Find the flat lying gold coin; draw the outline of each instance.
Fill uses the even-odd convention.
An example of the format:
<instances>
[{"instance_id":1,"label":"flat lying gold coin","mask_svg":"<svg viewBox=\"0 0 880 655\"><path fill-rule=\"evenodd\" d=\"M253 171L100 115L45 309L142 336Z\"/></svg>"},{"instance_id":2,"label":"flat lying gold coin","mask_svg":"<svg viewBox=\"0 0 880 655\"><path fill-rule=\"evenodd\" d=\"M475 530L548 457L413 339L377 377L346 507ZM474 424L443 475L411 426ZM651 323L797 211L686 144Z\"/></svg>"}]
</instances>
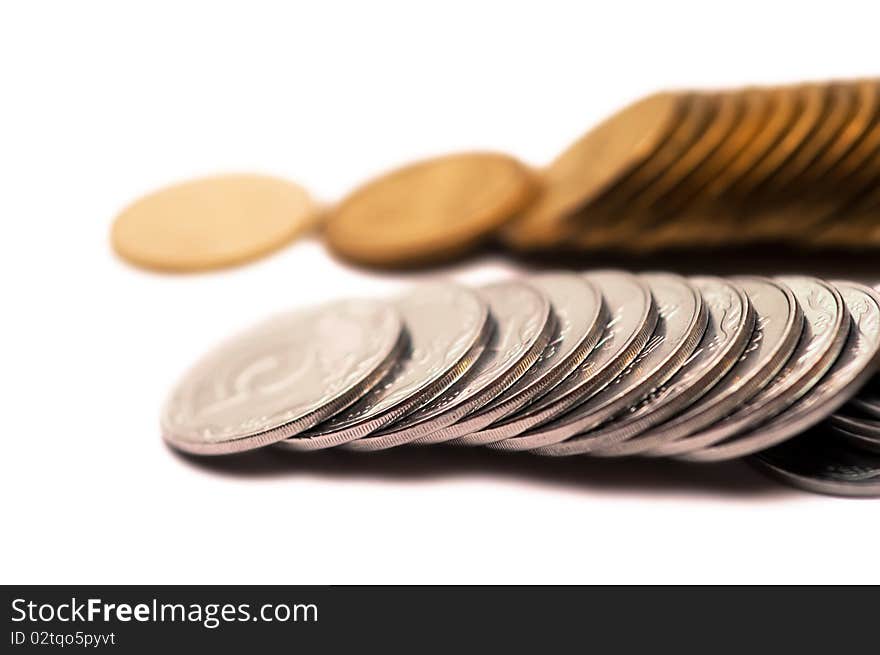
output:
<instances>
[{"instance_id":1,"label":"flat lying gold coin","mask_svg":"<svg viewBox=\"0 0 880 655\"><path fill-rule=\"evenodd\" d=\"M224 175L189 181L162 189L140 199L121 212L112 226L111 243L120 256L137 266L168 271L192 271L225 267L249 261L275 250L314 225L318 210L307 193L296 184L267 176L251 175Z\"/></svg>"},{"instance_id":2,"label":"flat lying gold coin","mask_svg":"<svg viewBox=\"0 0 880 655\"><path fill-rule=\"evenodd\" d=\"M330 247L343 257L363 264L393 267L419 265L452 257L468 250L524 208L537 191L537 182L530 170L514 158L496 153L463 153L424 161L399 169L371 182L352 193L327 217L325 236Z\"/></svg>"}]
</instances>

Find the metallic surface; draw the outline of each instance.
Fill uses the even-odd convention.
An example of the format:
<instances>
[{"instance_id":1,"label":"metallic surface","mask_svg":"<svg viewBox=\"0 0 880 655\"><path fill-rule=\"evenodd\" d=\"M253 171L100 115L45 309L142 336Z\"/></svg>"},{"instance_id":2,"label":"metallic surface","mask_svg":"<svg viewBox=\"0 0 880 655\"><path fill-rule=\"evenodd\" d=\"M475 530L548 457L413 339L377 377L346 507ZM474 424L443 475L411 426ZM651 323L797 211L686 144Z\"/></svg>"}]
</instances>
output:
<instances>
[{"instance_id":1,"label":"metallic surface","mask_svg":"<svg viewBox=\"0 0 880 655\"><path fill-rule=\"evenodd\" d=\"M653 335L643 350L623 372L605 388L567 414L552 422L518 436L491 444L489 447L504 450L521 450L541 448L540 454L559 455L577 452L591 447L586 438L572 440L564 444L559 443L595 428L639 401L653 389L665 382L679 369L696 348L705 330L707 319L706 309L701 297L682 277L668 274L644 274L643 278L648 283L658 307L660 317Z\"/></svg>"},{"instance_id":2,"label":"metallic surface","mask_svg":"<svg viewBox=\"0 0 880 655\"><path fill-rule=\"evenodd\" d=\"M873 375L880 361L880 295L871 288L851 282L835 282L843 297L853 321L847 341L840 356L828 372L812 390L784 412L753 430L715 446L684 455L683 458L692 461L717 461L745 456L769 448L802 432L823 420L848 401Z\"/></svg>"},{"instance_id":3,"label":"metallic surface","mask_svg":"<svg viewBox=\"0 0 880 655\"><path fill-rule=\"evenodd\" d=\"M880 497L880 455L857 449L840 442L821 428L815 428L811 432L752 457L750 461L759 469L789 485L821 494L851 497Z\"/></svg>"},{"instance_id":4,"label":"metallic surface","mask_svg":"<svg viewBox=\"0 0 880 655\"><path fill-rule=\"evenodd\" d=\"M799 277L783 277L776 280L792 289L804 314L804 328L797 348L782 370L769 384L730 415L718 421L713 425L689 437L690 452L711 446L737 434L753 428L783 411L815 386L837 359L846 341L850 326L849 314L839 291L831 285L815 278Z\"/></svg>"},{"instance_id":5,"label":"metallic surface","mask_svg":"<svg viewBox=\"0 0 880 655\"><path fill-rule=\"evenodd\" d=\"M697 277L688 280L699 291L708 309L708 324L700 344L682 368L667 382L660 386L638 404L610 423L591 433L591 439L610 444L591 451L595 456L619 456L631 454L629 447L634 437L677 414L692 404L716 385L729 371L743 353L751 338L755 324L755 313L744 291L719 278ZM642 447L637 445L636 452Z\"/></svg>"},{"instance_id":6,"label":"metallic surface","mask_svg":"<svg viewBox=\"0 0 880 655\"><path fill-rule=\"evenodd\" d=\"M223 454L260 447L306 430L352 403L374 386L400 356L402 322L396 311L386 303L363 300L347 300L296 311L270 319L231 339L199 361L184 377L172 393L162 413L161 423L164 438L176 448L196 454Z\"/></svg>"},{"instance_id":7,"label":"metallic surface","mask_svg":"<svg viewBox=\"0 0 880 655\"><path fill-rule=\"evenodd\" d=\"M658 316L651 292L645 281L633 275L616 271L599 271L586 274L586 278L600 290L608 309L609 317L600 341L583 362L555 388L538 400L525 406L522 410L494 424L461 439L462 445L475 445L491 443L515 436L531 428L550 421L605 387L625 369L644 347L654 330Z\"/></svg>"},{"instance_id":8,"label":"metallic surface","mask_svg":"<svg viewBox=\"0 0 880 655\"><path fill-rule=\"evenodd\" d=\"M296 450L311 450L339 445L362 437L417 409L438 395L468 371L480 354L489 336L491 328L486 303L474 292L454 284L439 282L420 285L398 300L395 305L403 319L408 336L408 350L383 381L352 406L303 435L284 441L281 445Z\"/></svg>"},{"instance_id":9,"label":"metallic surface","mask_svg":"<svg viewBox=\"0 0 880 655\"><path fill-rule=\"evenodd\" d=\"M507 389L525 374L547 346L554 327L547 299L533 287L521 281L507 281L487 285L477 290L488 304L494 330L484 351L472 368L465 376L428 404L389 426L353 444L360 450L369 449L377 450L401 445L422 438L421 443L431 443L431 433L453 423L481 407Z\"/></svg>"},{"instance_id":10,"label":"metallic surface","mask_svg":"<svg viewBox=\"0 0 880 655\"><path fill-rule=\"evenodd\" d=\"M757 277L740 277L732 280L747 293L756 314L756 325L750 341L741 357L724 379L692 407L679 416L637 437L629 446L630 452L638 449L639 453L652 456L665 456L694 449L688 437L698 431L712 425L733 411L773 379L793 353L801 336L804 322L801 309L793 293L789 288L769 279Z\"/></svg>"},{"instance_id":11,"label":"metallic surface","mask_svg":"<svg viewBox=\"0 0 880 655\"><path fill-rule=\"evenodd\" d=\"M607 311L601 296L595 286L581 276L565 273L549 273L527 277L527 281L544 294L550 302L556 321L554 336L534 365L511 387L502 396L468 417L433 434L432 439L446 441L459 438L481 429L510 414L549 391L576 368L594 348L598 342L607 319Z\"/></svg>"}]
</instances>

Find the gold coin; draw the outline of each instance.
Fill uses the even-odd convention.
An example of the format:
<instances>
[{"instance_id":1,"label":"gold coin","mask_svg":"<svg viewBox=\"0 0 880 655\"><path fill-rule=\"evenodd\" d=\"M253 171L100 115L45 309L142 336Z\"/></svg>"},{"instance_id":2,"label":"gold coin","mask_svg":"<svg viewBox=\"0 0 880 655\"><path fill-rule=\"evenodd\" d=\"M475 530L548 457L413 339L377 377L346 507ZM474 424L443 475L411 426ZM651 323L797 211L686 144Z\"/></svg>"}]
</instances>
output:
<instances>
[{"instance_id":1,"label":"gold coin","mask_svg":"<svg viewBox=\"0 0 880 655\"><path fill-rule=\"evenodd\" d=\"M750 222L750 231L753 239L775 241L791 237L794 225L808 225L802 200L808 189L814 187L809 181L812 171L823 169L822 160L853 118L857 109L855 89L849 84L828 84L829 105L819 127L790 161L770 182L774 189L766 189L767 195L772 194L771 202L761 209Z\"/></svg>"},{"instance_id":2,"label":"gold coin","mask_svg":"<svg viewBox=\"0 0 880 655\"><path fill-rule=\"evenodd\" d=\"M850 121L855 109L855 95L849 85L839 84L829 84L825 88L827 106L819 124L816 129L793 155L787 164L769 182L775 194L784 195L791 190L792 185L797 185L805 171L816 162Z\"/></svg>"},{"instance_id":3,"label":"gold coin","mask_svg":"<svg viewBox=\"0 0 880 655\"><path fill-rule=\"evenodd\" d=\"M866 157L870 157L880 141L880 132L876 129L880 107L880 87L873 79L850 83L856 95L856 110L846 126L823 155L804 175L796 200L779 213L776 224L784 226L785 233L794 239L809 238L810 230L816 230L829 221L834 221L844 207L858 194L858 190L844 184L844 179L855 170L852 161L864 163Z\"/></svg>"},{"instance_id":4,"label":"gold coin","mask_svg":"<svg viewBox=\"0 0 880 655\"><path fill-rule=\"evenodd\" d=\"M858 249L876 247L880 242L880 177L878 177L864 194L843 208L821 226L803 239L808 245L826 248L837 248Z\"/></svg>"},{"instance_id":5,"label":"gold coin","mask_svg":"<svg viewBox=\"0 0 880 655\"><path fill-rule=\"evenodd\" d=\"M453 257L471 248L524 208L536 192L536 180L529 169L512 157L493 153L463 153L422 161L391 172L369 183L350 194L326 219L325 236L330 247L342 257L364 264L391 267L418 265Z\"/></svg>"},{"instance_id":6,"label":"gold coin","mask_svg":"<svg viewBox=\"0 0 880 655\"><path fill-rule=\"evenodd\" d=\"M575 216L581 227L574 241L579 249L613 247L622 243L629 243L633 236L633 227L644 210L640 199L643 194L681 160L694 143L700 138L714 115L717 107L709 96L688 93L683 95L685 110L672 134L657 152L623 180L610 189L596 201L578 211Z\"/></svg>"},{"instance_id":7,"label":"gold coin","mask_svg":"<svg viewBox=\"0 0 880 655\"><path fill-rule=\"evenodd\" d=\"M737 183L732 191L735 195L749 199L781 170L816 130L824 115L827 97L824 87L817 85L808 85L803 87L795 87L781 90L781 92L791 94L800 109L778 142L756 166L741 180Z\"/></svg>"},{"instance_id":8,"label":"gold coin","mask_svg":"<svg viewBox=\"0 0 880 655\"><path fill-rule=\"evenodd\" d=\"M169 271L192 271L225 267L251 260L275 250L312 226L317 216L316 206L302 188L288 181L260 175L224 175L189 181L159 190L140 199L122 211L115 220L111 232L111 243L119 255L133 264L146 268Z\"/></svg>"},{"instance_id":9,"label":"gold coin","mask_svg":"<svg viewBox=\"0 0 880 655\"><path fill-rule=\"evenodd\" d=\"M799 99L792 94L776 89L765 91L771 102L771 110L766 121L755 137L739 154L720 176L711 183L704 194L711 204L695 211L695 217L690 222L701 224L702 229L692 234L703 245L726 246L738 240L741 235L738 212L734 209L737 198L733 193L737 184L756 168L780 141L800 111Z\"/></svg>"},{"instance_id":10,"label":"gold coin","mask_svg":"<svg viewBox=\"0 0 880 655\"><path fill-rule=\"evenodd\" d=\"M709 123L693 144L647 189L638 198L639 205L646 208L654 208L659 204L665 204L664 200L684 185L688 185L697 170L707 165L712 157L731 134L738 124L743 112L743 102L739 96L726 94L713 94L707 97L715 107Z\"/></svg>"},{"instance_id":11,"label":"gold coin","mask_svg":"<svg viewBox=\"0 0 880 655\"><path fill-rule=\"evenodd\" d=\"M865 80L857 84L861 90L860 96L865 106L865 113L872 112L873 117L868 126L848 152L829 173L828 183L831 188L838 191L853 179L873 177L877 170L870 167L870 162L880 148L880 82L873 80Z\"/></svg>"},{"instance_id":12,"label":"gold coin","mask_svg":"<svg viewBox=\"0 0 880 655\"><path fill-rule=\"evenodd\" d=\"M716 107L714 115L703 133L692 146L677 159L658 180L637 199L635 216L629 222L632 237L621 243L629 250L640 251L654 249L650 236L669 216L669 199L684 187L690 186L700 169L710 166L712 159L738 126L743 115L744 104L740 94L713 94L711 98Z\"/></svg>"},{"instance_id":13,"label":"gold coin","mask_svg":"<svg viewBox=\"0 0 880 655\"><path fill-rule=\"evenodd\" d=\"M543 191L527 211L501 233L505 243L518 248L527 249L556 245L570 233L568 219L575 212L595 199L655 153L678 124L683 106L681 94L658 93L633 103L604 121L573 144L543 171Z\"/></svg>"},{"instance_id":14,"label":"gold coin","mask_svg":"<svg viewBox=\"0 0 880 655\"><path fill-rule=\"evenodd\" d=\"M688 247L701 244L705 239L714 240L715 229L710 217L717 208L716 199L711 197L709 190L712 185L723 188L727 181L723 176L736 177L727 173L759 136L767 123L772 109L769 96L761 89L748 88L742 91L735 91L729 93L742 99L743 113L736 127L707 161L692 175L688 185L680 187L664 200L665 209L663 220L640 236L639 247L644 250L668 248Z\"/></svg>"}]
</instances>

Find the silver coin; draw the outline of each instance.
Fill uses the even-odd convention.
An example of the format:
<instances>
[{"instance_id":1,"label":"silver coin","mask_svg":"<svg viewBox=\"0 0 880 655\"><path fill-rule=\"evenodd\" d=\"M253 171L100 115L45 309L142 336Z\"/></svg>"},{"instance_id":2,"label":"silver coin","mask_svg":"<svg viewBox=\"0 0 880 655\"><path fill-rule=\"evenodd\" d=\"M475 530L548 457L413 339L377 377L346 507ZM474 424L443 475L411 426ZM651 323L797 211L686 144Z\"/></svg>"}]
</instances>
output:
<instances>
[{"instance_id":1,"label":"silver coin","mask_svg":"<svg viewBox=\"0 0 880 655\"><path fill-rule=\"evenodd\" d=\"M880 359L880 294L869 287L851 282L833 282L842 294L853 321L847 340L840 356L821 381L797 402L769 421L750 431L714 446L684 455L690 461L718 461L748 455L769 448L802 432L826 418L850 399L874 373Z\"/></svg>"},{"instance_id":2,"label":"silver coin","mask_svg":"<svg viewBox=\"0 0 880 655\"><path fill-rule=\"evenodd\" d=\"M361 450L368 449L377 450L397 446L420 439L420 443L430 443L431 433L455 422L490 401L516 381L533 365L548 343L554 327L547 299L533 287L519 281L507 281L487 285L478 291L488 304L494 328L487 346L473 367L465 376L428 404L390 426L352 443Z\"/></svg>"},{"instance_id":3,"label":"silver coin","mask_svg":"<svg viewBox=\"0 0 880 655\"><path fill-rule=\"evenodd\" d=\"M801 336L804 322L801 309L792 291L787 287L766 278L754 277L742 277L731 280L746 292L756 313L755 329L743 354L724 378L694 405L679 416L640 435L628 445L642 455L665 456L697 448L687 439L693 434L715 423L733 411L772 380L791 356Z\"/></svg>"},{"instance_id":4,"label":"silver coin","mask_svg":"<svg viewBox=\"0 0 880 655\"><path fill-rule=\"evenodd\" d=\"M567 273L548 273L528 277L526 281L534 286L549 299L556 322L554 336L537 361L521 378L498 398L473 414L432 434L432 441L453 441L457 445L469 445L461 437L480 430L498 420L511 414L531 401L545 394L569 374L584 360L599 340L607 315L602 298L595 286L581 276Z\"/></svg>"},{"instance_id":5,"label":"silver coin","mask_svg":"<svg viewBox=\"0 0 880 655\"><path fill-rule=\"evenodd\" d=\"M880 421L840 414L835 414L828 419L827 425L829 432L837 436L855 446L875 452L880 452Z\"/></svg>"},{"instance_id":6,"label":"silver coin","mask_svg":"<svg viewBox=\"0 0 880 655\"><path fill-rule=\"evenodd\" d=\"M584 361L567 377L543 397L497 423L463 438L464 443L472 445L490 443L515 436L533 427L543 424L564 413L576 404L585 400L606 386L626 368L644 347L654 330L658 315L649 287L644 281L633 275L616 271L597 271L584 276L599 289L610 315L600 340Z\"/></svg>"},{"instance_id":7,"label":"silver coin","mask_svg":"<svg viewBox=\"0 0 880 655\"><path fill-rule=\"evenodd\" d=\"M833 438L820 427L812 430L808 433L754 456L750 460L757 468L790 485L816 493L852 497L880 497L880 455L850 447Z\"/></svg>"},{"instance_id":8,"label":"silver coin","mask_svg":"<svg viewBox=\"0 0 880 655\"><path fill-rule=\"evenodd\" d=\"M643 350L623 372L605 388L559 419L515 437L488 445L499 450L515 450L536 449L537 454L552 455L566 455L587 452L593 447L588 432L620 413L633 404L638 402L653 389L667 381L683 364L698 345L707 324L707 311L699 293L681 277L668 274L648 274L641 277L648 283L658 307L659 318L653 335ZM583 437L575 436L586 433Z\"/></svg>"},{"instance_id":9,"label":"silver coin","mask_svg":"<svg viewBox=\"0 0 880 655\"><path fill-rule=\"evenodd\" d=\"M223 454L253 449L287 438L310 428L354 402L382 379L401 354L402 321L394 308L386 303L366 300L346 300L283 314L259 324L226 342L200 360L182 379L171 394L161 414L162 436L175 448L195 454Z\"/></svg>"},{"instance_id":10,"label":"silver coin","mask_svg":"<svg viewBox=\"0 0 880 655\"><path fill-rule=\"evenodd\" d=\"M837 359L845 343L850 325L849 313L838 290L824 281L807 277L784 277L776 280L792 290L804 315L804 326L798 346L783 368L773 380L731 414L719 420L715 424L689 436L686 451L679 449L679 453L691 452L706 448L761 424L784 410L815 386Z\"/></svg>"},{"instance_id":11,"label":"silver coin","mask_svg":"<svg viewBox=\"0 0 880 655\"><path fill-rule=\"evenodd\" d=\"M850 401L849 405L856 410L874 418L880 418L880 376L875 375L859 392L857 396Z\"/></svg>"},{"instance_id":12,"label":"silver coin","mask_svg":"<svg viewBox=\"0 0 880 655\"><path fill-rule=\"evenodd\" d=\"M872 398L864 398L858 397L851 400L849 404L855 409L861 412L876 418L880 418L880 402Z\"/></svg>"},{"instance_id":13,"label":"silver coin","mask_svg":"<svg viewBox=\"0 0 880 655\"><path fill-rule=\"evenodd\" d=\"M708 321L705 333L696 350L675 375L618 418L590 433L590 438L611 444L590 452L595 456L622 456L632 454L640 449L633 438L690 406L719 382L741 356L749 342L755 326L755 313L745 292L725 280L709 277L697 277L688 279L699 291L708 309Z\"/></svg>"},{"instance_id":14,"label":"silver coin","mask_svg":"<svg viewBox=\"0 0 880 655\"><path fill-rule=\"evenodd\" d=\"M421 285L393 303L403 319L408 339L407 352L396 364L386 378L350 407L306 433L281 442L280 446L296 450L311 450L340 445L362 437L415 410L431 400L467 372L479 356L490 334L491 324L488 319L488 307L475 292L451 283L438 282Z\"/></svg>"}]
</instances>

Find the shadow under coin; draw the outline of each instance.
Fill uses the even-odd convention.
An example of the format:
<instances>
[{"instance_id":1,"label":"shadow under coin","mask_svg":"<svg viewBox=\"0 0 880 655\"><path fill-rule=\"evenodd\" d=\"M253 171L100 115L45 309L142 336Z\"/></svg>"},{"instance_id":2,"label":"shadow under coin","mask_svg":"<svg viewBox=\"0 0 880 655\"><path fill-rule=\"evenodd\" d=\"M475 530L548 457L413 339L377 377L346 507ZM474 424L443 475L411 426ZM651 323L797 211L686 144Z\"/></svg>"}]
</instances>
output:
<instances>
[{"instance_id":1,"label":"shadow under coin","mask_svg":"<svg viewBox=\"0 0 880 655\"><path fill-rule=\"evenodd\" d=\"M579 491L667 495L693 494L736 497L783 497L801 494L764 476L742 461L696 464L657 459L603 459L583 457L552 458L535 456L528 453L508 453L481 449L442 447L406 447L371 453L355 453L334 449L311 452L290 452L270 447L255 451L221 457L195 457L172 450L179 459L202 471L239 478L262 478L304 476L332 479L365 479L420 482L454 478L516 480L531 484Z\"/></svg>"}]
</instances>

